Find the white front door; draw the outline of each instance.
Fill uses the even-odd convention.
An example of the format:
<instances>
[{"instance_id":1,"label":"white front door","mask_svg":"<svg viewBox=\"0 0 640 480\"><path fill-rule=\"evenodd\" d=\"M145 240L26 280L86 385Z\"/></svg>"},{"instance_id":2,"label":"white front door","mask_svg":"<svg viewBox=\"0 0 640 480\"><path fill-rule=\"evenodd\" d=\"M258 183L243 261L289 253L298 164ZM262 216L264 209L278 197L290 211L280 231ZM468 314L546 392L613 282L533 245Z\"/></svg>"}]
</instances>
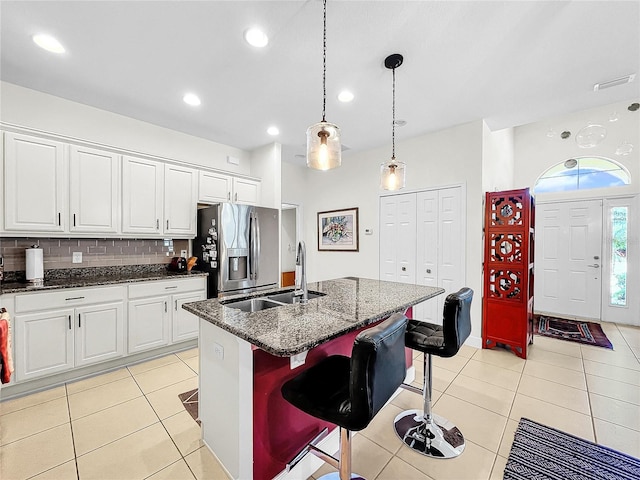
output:
<instances>
[{"instance_id":1,"label":"white front door","mask_svg":"<svg viewBox=\"0 0 640 480\"><path fill-rule=\"evenodd\" d=\"M534 304L536 312L557 314L564 317L593 319L597 320L601 319L602 257L602 200L586 200L588 201L541 204L536 206L535 269Z\"/></svg>"}]
</instances>

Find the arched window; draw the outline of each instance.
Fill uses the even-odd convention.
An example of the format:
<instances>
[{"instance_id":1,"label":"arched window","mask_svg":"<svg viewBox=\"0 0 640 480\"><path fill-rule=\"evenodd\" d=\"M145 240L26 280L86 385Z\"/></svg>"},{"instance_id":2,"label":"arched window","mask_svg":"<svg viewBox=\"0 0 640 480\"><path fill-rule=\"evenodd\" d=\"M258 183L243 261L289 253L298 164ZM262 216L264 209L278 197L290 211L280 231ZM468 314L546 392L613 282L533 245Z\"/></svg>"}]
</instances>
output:
<instances>
[{"instance_id":1,"label":"arched window","mask_svg":"<svg viewBox=\"0 0 640 480\"><path fill-rule=\"evenodd\" d=\"M622 186L630 184L630 174L623 166L612 160L601 157L577 157L565 161L550 168L541 175L535 185L534 192L541 193L582 190Z\"/></svg>"}]
</instances>

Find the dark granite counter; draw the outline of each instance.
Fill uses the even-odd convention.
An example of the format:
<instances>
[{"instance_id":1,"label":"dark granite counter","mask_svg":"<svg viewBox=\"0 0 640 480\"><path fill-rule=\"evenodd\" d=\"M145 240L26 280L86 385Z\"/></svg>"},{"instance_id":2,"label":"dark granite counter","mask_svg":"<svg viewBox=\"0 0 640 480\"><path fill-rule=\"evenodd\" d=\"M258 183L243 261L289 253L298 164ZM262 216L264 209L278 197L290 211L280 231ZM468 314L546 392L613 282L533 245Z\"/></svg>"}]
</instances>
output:
<instances>
[{"instance_id":1,"label":"dark granite counter","mask_svg":"<svg viewBox=\"0 0 640 480\"><path fill-rule=\"evenodd\" d=\"M104 285L183 278L192 278L196 276L207 276L205 272L196 271L186 272L170 272L166 270L166 265L133 265L129 266L103 267L50 270L45 271L44 286L34 286L24 281L15 280L0 284L0 294L35 292L66 288L90 287Z\"/></svg>"},{"instance_id":2,"label":"dark granite counter","mask_svg":"<svg viewBox=\"0 0 640 480\"><path fill-rule=\"evenodd\" d=\"M222 305L217 298L184 304L184 309L217 326L276 356L286 357L297 354L393 314L444 292L442 288L422 286L351 277L308 284L309 291L322 292L327 296L310 299L307 305L295 304L285 305L250 313ZM252 296L265 296L265 291ZM290 288L273 291L289 291Z\"/></svg>"}]
</instances>

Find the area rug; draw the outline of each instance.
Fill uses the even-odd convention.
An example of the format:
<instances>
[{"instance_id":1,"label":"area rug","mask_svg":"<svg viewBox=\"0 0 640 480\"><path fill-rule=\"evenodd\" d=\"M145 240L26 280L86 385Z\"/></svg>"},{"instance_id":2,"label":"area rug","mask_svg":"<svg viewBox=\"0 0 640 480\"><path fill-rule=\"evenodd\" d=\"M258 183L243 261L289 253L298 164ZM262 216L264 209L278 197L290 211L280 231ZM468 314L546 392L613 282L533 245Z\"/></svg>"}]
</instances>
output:
<instances>
[{"instance_id":1,"label":"area rug","mask_svg":"<svg viewBox=\"0 0 640 480\"><path fill-rule=\"evenodd\" d=\"M640 460L628 455L540 424L525 418L521 418L515 434L514 440L504 472L504 480L543 480L547 479L560 480L636 480L640 478Z\"/></svg>"},{"instance_id":2,"label":"area rug","mask_svg":"<svg viewBox=\"0 0 640 480\"><path fill-rule=\"evenodd\" d=\"M594 322L570 320L547 316L539 315L534 318L534 334L566 340L580 343L590 345L613 349L613 346L599 324Z\"/></svg>"},{"instance_id":3,"label":"area rug","mask_svg":"<svg viewBox=\"0 0 640 480\"><path fill-rule=\"evenodd\" d=\"M194 389L178 395L178 396L184 407L194 420L200 425L200 421L198 415L198 389Z\"/></svg>"}]
</instances>

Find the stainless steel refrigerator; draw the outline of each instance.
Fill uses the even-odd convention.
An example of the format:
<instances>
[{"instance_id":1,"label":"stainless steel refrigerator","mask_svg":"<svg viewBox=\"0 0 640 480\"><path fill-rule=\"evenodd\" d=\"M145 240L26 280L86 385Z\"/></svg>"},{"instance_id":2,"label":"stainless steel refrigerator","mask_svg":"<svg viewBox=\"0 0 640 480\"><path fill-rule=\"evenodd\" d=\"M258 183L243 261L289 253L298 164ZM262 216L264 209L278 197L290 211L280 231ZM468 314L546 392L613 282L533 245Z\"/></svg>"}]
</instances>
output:
<instances>
[{"instance_id":1,"label":"stainless steel refrigerator","mask_svg":"<svg viewBox=\"0 0 640 480\"><path fill-rule=\"evenodd\" d=\"M247 293L261 289L277 287L279 282L279 210L275 209L227 203L222 203L198 210L198 235L194 242L194 255L198 257L198 269L209 272L208 281L208 298L240 293Z\"/></svg>"}]
</instances>

